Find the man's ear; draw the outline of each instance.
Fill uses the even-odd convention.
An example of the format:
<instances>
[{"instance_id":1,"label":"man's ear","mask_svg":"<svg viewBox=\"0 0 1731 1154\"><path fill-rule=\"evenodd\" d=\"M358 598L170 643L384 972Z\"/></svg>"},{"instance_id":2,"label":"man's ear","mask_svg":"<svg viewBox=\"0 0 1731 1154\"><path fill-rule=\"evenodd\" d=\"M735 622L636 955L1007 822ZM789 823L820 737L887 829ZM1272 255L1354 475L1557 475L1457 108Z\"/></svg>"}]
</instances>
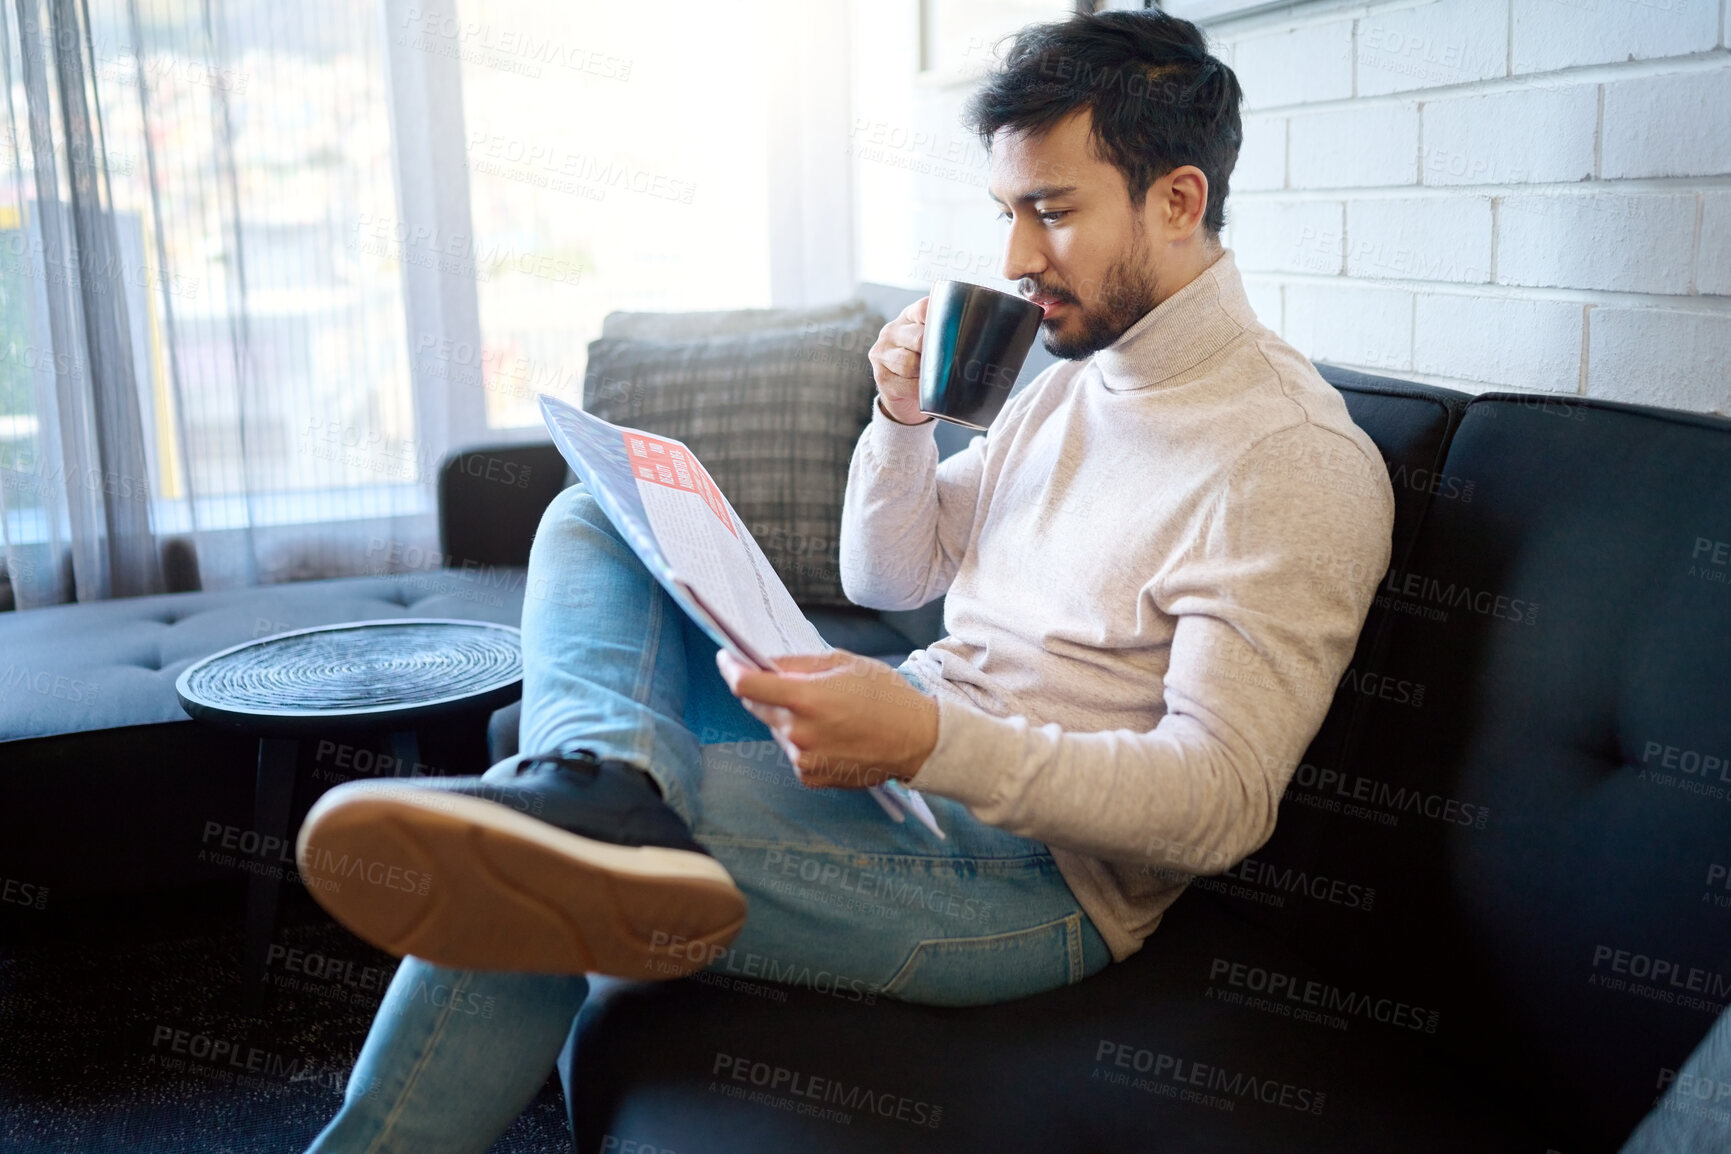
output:
<instances>
[{"instance_id":1,"label":"man's ear","mask_svg":"<svg viewBox=\"0 0 1731 1154\"><path fill-rule=\"evenodd\" d=\"M1206 213L1209 193L1207 177L1198 167L1184 164L1159 179L1149 190L1149 207L1155 210L1149 223L1166 243L1182 242L1192 236L1201 225Z\"/></svg>"}]
</instances>

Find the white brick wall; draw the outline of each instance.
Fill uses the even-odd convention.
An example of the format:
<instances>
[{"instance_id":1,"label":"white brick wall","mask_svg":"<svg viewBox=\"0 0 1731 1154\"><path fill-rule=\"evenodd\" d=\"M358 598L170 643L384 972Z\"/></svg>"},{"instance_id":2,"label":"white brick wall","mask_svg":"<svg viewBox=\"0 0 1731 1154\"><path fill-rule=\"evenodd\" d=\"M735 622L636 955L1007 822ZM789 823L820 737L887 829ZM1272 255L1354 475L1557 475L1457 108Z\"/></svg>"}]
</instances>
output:
<instances>
[{"instance_id":1,"label":"white brick wall","mask_svg":"<svg viewBox=\"0 0 1731 1154\"><path fill-rule=\"evenodd\" d=\"M1712 50L1719 42L1719 14L1708 0L1513 0L1511 70L1515 74L1548 71L1583 65L1684 55Z\"/></svg>"},{"instance_id":2,"label":"white brick wall","mask_svg":"<svg viewBox=\"0 0 1731 1154\"><path fill-rule=\"evenodd\" d=\"M1731 190L1706 193L1703 198L1699 260L1696 288L1699 293L1731 296Z\"/></svg>"},{"instance_id":3,"label":"white brick wall","mask_svg":"<svg viewBox=\"0 0 1731 1154\"><path fill-rule=\"evenodd\" d=\"M1303 189L1401 185L1416 183L1419 121L1417 104L1381 103L1369 106L1350 106L1334 111L1293 117L1289 123L1288 166L1290 188Z\"/></svg>"},{"instance_id":4,"label":"white brick wall","mask_svg":"<svg viewBox=\"0 0 1731 1154\"><path fill-rule=\"evenodd\" d=\"M1244 116L1242 120L1244 137L1239 156L1230 180L1230 189L1249 191L1279 189L1286 187L1286 162L1287 120L1283 117Z\"/></svg>"},{"instance_id":5,"label":"white brick wall","mask_svg":"<svg viewBox=\"0 0 1731 1154\"><path fill-rule=\"evenodd\" d=\"M1244 92L1244 107L1248 109L1351 97L1353 64L1351 52L1353 21L1336 20L1309 24L1267 35L1247 37L1235 45L1235 68Z\"/></svg>"},{"instance_id":6,"label":"white brick wall","mask_svg":"<svg viewBox=\"0 0 1731 1154\"><path fill-rule=\"evenodd\" d=\"M1731 412L1731 89L1730 0L1308 0L1297 0L1282 10L1207 24L1216 51L1234 67L1246 91L1245 144L1232 179L1227 231L1259 318L1313 357L1465 389L1549 390ZM919 20L916 0L855 0L854 120L924 139L914 171L901 153L856 162L855 247L861 278L914 285L952 274L996 284L1004 234L984 204L985 165L957 118L972 85L915 83Z\"/></svg>"},{"instance_id":7,"label":"white brick wall","mask_svg":"<svg viewBox=\"0 0 1731 1154\"><path fill-rule=\"evenodd\" d=\"M1669 295L1689 293L1698 196L1694 194L1578 194L1565 192L1515 195L1498 199L1498 281L1510 285L1581 288Z\"/></svg>"},{"instance_id":8,"label":"white brick wall","mask_svg":"<svg viewBox=\"0 0 1731 1154\"><path fill-rule=\"evenodd\" d=\"M1256 200L1235 206L1229 219L1228 238L1239 257L1240 269L1247 271L1290 272L1335 275L1341 272L1343 247L1342 206L1338 201L1291 202Z\"/></svg>"},{"instance_id":9,"label":"white brick wall","mask_svg":"<svg viewBox=\"0 0 1731 1154\"><path fill-rule=\"evenodd\" d=\"M1385 0L1354 8L1320 0L1209 25L1215 47L1233 62L1252 108L1240 177L1233 178L1228 235L1261 318L1311 357L1477 391L1494 388L1556 391L1731 414L1731 53L1726 46L1731 0Z\"/></svg>"},{"instance_id":10,"label":"white brick wall","mask_svg":"<svg viewBox=\"0 0 1731 1154\"><path fill-rule=\"evenodd\" d=\"M1347 207L1347 232L1351 239L1346 251L1346 271L1349 276L1370 279L1398 279L1472 283L1489 281L1493 226L1490 197L1483 196L1353 200Z\"/></svg>"},{"instance_id":11,"label":"white brick wall","mask_svg":"<svg viewBox=\"0 0 1731 1154\"><path fill-rule=\"evenodd\" d=\"M1522 88L1424 103L1423 110L1424 155L1421 167L1423 182L1434 185L1479 185L1577 181L1593 177L1598 98L1596 85L1577 84L1553 88Z\"/></svg>"},{"instance_id":12,"label":"white brick wall","mask_svg":"<svg viewBox=\"0 0 1731 1154\"><path fill-rule=\"evenodd\" d=\"M1731 410L1731 316L1666 309L1606 307L1593 309L1590 319L1587 393L1614 399L1723 413Z\"/></svg>"},{"instance_id":13,"label":"white brick wall","mask_svg":"<svg viewBox=\"0 0 1731 1154\"><path fill-rule=\"evenodd\" d=\"M1457 0L1453 2L1374 10L1358 23L1356 47L1357 81L1356 95L1367 96L1466 83L1505 75L1507 0Z\"/></svg>"},{"instance_id":14,"label":"white brick wall","mask_svg":"<svg viewBox=\"0 0 1731 1154\"><path fill-rule=\"evenodd\" d=\"M1483 385L1518 380L1524 387L1572 393L1577 390L1586 306L1568 302L1456 294L1427 293L1417 296L1414 320L1414 371L1431 376L1460 378Z\"/></svg>"},{"instance_id":15,"label":"white brick wall","mask_svg":"<svg viewBox=\"0 0 1731 1154\"><path fill-rule=\"evenodd\" d=\"M1286 337L1315 359L1399 372L1411 368L1413 293L1398 290L1314 283L1295 283L1284 286L1284 320Z\"/></svg>"},{"instance_id":16,"label":"white brick wall","mask_svg":"<svg viewBox=\"0 0 1731 1154\"><path fill-rule=\"evenodd\" d=\"M1646 77L1605 85L1601 175L1607 178L1686 176L1731 173L1731 61L1717 61L1711 70ZM1687 131L1654 131L1669 118L1687 126Z\"/></svg>"}]
</instances>

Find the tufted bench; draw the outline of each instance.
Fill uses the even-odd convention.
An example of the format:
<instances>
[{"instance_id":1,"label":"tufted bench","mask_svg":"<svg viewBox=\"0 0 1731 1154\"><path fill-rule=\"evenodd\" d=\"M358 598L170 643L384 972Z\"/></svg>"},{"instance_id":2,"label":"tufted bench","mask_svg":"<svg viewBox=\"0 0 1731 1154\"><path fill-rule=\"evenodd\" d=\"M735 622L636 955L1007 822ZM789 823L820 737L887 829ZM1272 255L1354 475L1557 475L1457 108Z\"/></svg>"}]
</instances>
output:
<instances>
[{"instance_id":1,"label":"tufted bench","mask_svg":"<svg viewBox=\"0 0 1731 1154\"><path fill-rule=\"evenodd\" d=\"M453 617L514 624L520 619L524 577L522 568L490 568L305 582L240 590L173 594L29 610L0 616L0 832L0 871L59 892L110 892L178 885L224 875L199 859L207 827L246 830L250 821L258 742L193 723L184 713L173 690L176 676L194 660L231 645L284 630L348 621L408 617ZM307 741L301 779L336 773L335 751ZM359 750L344 750L345 769Z\"/></svg>"},{"instance_id":2,"label":"tufted bench","mask_svg":"<svg viewBox=\"0 0 1731 1154\"><path fill-rule=\"evenodd\" d=\"M516 625L521 618L529 546L543 509L570 478L562 459L549 443L466 451L447 460L438 479L442 569L75 604L0 614L0 878L20 879L58 894L132 892L236 876L232 866L211 863L249 834L252 821L257 741L194 724L183 711L174 692L175 677L193 661L228 646L282 631L350 621L418 617L462 618ZM297 819L325 787L354 776L389 774L395 769L382 734L376 745L350 738L302 742ZM832 644L898 661L914 643L868 610L817 609L809 616ZM489 763L486 717L472 717L423 734L422 773L477 773ZM500 710L491 727L503 756L516 749L516 705ZM501 485L494 478L505 472L533 483Z\"/></svg>"},{"instance_id":3,"label":"tufted bench","mask_svg":"<svg viewBox=\"0 0 1731 1154\"><path fill-rule=\"evenodd\" d=\"M173 681L194 660L231 645L285 630L357 620L446 616L516 625L520 617L529 544L541 510L566 483L568 470L550 444L480 448L448 458L437 479L441 569L125 599L0 613L0 875L46 887L56 895L128 892L238 876L231 866L213 866L211 849L245 834L251 821L257 742L191 722L178 703ZM355 760L370 763L375 752L352 739L348 744L305 742L301 780L328 783L353 773ZM462 770L485 761L484 718L428 735L427 756Z\"/></svg>"}]
</instances>

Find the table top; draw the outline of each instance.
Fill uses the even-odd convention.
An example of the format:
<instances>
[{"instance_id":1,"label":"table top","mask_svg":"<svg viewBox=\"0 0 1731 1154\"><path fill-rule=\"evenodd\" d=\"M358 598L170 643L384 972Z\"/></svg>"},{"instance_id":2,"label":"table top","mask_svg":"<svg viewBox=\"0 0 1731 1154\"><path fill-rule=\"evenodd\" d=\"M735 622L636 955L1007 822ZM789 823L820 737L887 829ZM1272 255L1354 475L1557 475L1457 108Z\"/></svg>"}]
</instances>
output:
<instances>
[{"instance_id":1,"label":"table top","mask_svg":"<svg viewBox=\"0 0 1731 1154\"><path fill-rule=\"evenodd\" d=\"M282 633L233 646L195 662L179 675L175 688L187 713L201 721L258 734L324 731L337 727L403 728L457 711L496 708L517 698L522 676L520 633L515 627L470 620L396 618L325 626Z\"/></svg>"}]
</instances>

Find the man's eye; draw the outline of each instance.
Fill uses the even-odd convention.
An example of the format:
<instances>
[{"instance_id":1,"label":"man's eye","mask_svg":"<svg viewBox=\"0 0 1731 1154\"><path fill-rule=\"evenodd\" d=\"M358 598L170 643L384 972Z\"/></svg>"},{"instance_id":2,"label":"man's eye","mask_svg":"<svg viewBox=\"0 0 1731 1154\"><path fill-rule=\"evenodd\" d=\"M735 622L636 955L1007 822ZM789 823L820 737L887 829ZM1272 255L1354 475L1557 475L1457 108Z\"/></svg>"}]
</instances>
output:
<instances>
[{"instance_id":1,"label":"man's eye","mask_svg":"<svg viewBox=\"0 0 1731 1154\"><path fill-rule=\"evenodd\" d=\"M1057 211L1050 211L1038 213L1038 217L1041 223L1049 225L1057 223L1060 219L1068 214L1067 210L1061 210Z\"/></svg>"},{"instance_id":2,"label":"man's eye","mask_svg":"<svg viewBox=\"0 0 1731 1154\"><path fill-rule=\"evenodd\" d=\"M998 221L1007 223L1011 221L1012 217L1008 209L1000 210L996 217Z\"/></svg>"}]
</instances>

